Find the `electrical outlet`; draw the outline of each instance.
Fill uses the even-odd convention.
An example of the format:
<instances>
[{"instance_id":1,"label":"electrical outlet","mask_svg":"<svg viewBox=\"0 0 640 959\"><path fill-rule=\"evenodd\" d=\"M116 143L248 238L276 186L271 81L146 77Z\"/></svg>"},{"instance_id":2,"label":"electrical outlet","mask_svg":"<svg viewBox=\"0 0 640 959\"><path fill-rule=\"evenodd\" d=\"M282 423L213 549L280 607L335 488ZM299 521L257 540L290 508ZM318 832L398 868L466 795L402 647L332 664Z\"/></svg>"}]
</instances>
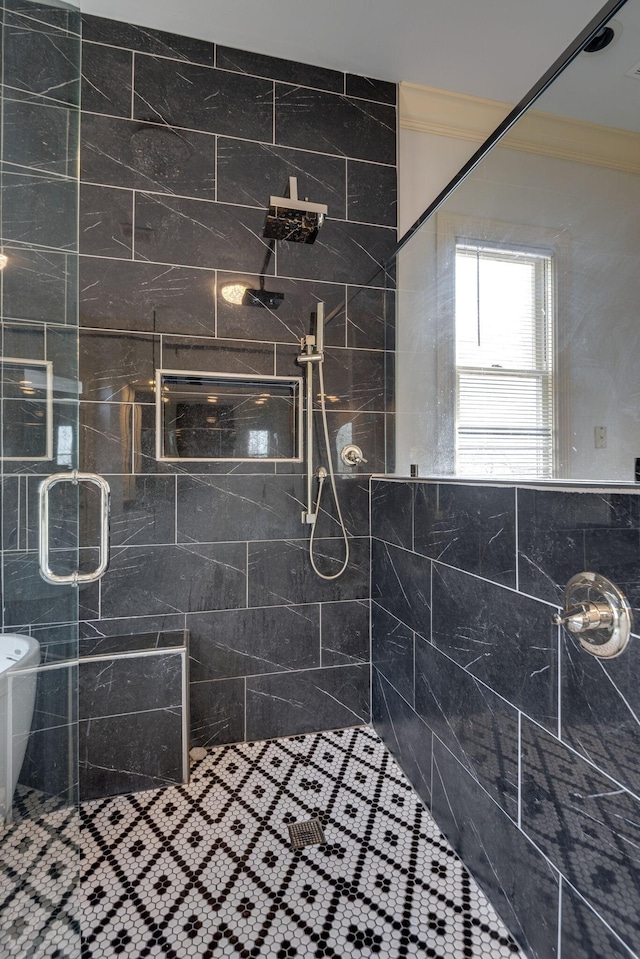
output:
<instances>
[{"instance_id":1,"label":"electrical outlet","mask_svg":"<svg viewBox=\"0 0 640 959\"><path fill-rule=\"evenodd\" d=\"M594 428L595 446L596 449L605 449L607 446L607 428L603 426L597 426Z\"/></svg>"}]
</instances>

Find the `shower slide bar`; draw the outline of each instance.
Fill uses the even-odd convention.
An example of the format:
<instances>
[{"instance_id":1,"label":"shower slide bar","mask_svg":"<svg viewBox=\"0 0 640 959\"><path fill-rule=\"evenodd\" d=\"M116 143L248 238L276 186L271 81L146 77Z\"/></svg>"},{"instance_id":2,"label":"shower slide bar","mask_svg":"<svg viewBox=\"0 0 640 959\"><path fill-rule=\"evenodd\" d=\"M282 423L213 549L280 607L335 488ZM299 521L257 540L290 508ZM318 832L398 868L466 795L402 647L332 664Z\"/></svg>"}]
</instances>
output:
<instances>
[{"instance_id":1,"label":"shower slide bar","mask_svg":"<svg viewBox=\"0 0 640 959\"><path fill-rule=\"evenodd\" d=\"M39 573L46 582L57 585L71 585L75 587L99 580L107 570L109 561L110 511L110 487L106 480L97 474L75 471L52 474L41 483L39 489ZM59 575L52 571L50 564L50 552L49 529L50 525L49 496L52 487L62 483L71 483L76 486L82 482L97 486L100 491L100 528L99 561L97 568L91 572L81 573L78 569L70 574Z\"/></svg>"}]
</instances>

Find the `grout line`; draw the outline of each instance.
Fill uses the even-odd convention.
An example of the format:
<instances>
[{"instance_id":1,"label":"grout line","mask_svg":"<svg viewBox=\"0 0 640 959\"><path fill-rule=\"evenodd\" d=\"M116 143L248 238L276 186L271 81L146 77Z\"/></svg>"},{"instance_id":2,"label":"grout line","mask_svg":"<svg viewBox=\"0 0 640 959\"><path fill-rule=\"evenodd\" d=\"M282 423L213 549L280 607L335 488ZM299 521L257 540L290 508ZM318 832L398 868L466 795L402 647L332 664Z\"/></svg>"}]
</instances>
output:
<instances>
[{"instance_id":1,"label":"grout line","mask_svg":"<svg viewBox=\"0 0 640 959\"><path fill-rule=\"evenodd\" d=\"M560 873L558 887L558 904L557 927L557 959L561 959L562 949L562 911L563 889L563 877Z\"/></svg>"},{"instance_id":2,"label":"grout line","mask_svg":"<svg viewBox=\"0 0 640 959\"><path fill-rule=\"evenodd\" d=\"M562 656L563 646L562 627L558 625L557 630L557 735L558 739L562 740Z\"/></svg>"},{"instance_id":3,"label":"grout line","mask_svg":"<svg viewBox=\"0 0 640 959\"><path fill-rule=\"evenodd\" d=\"M522 829L522 713L519 709L518 714L517 747L517 824L519 829Z\"/></svg>"},{"instance_id":4,"label":"grout line","mask_svg":"<svg viewBox=\"0 0 640 959\"><path fill-rule=\"evenodd\" d=\"M519 564L519 513L518 492L518 488L514 487L514 518L515 525L514 529L515 539L515 585L516 591L520 591L519 580Z\"/></svg>"},{"instance_id":5,"label":"grout line","mask_svg":"<svg viewBox=\"0 0 640 959\"><path fill-rule=\"evenodd\" d=\"M245 606L248 610L249 606L249 540L246 543L246 563L245 586Z\"/></svg>"},{"instance_id":6,"label":"grout line","mask_svg":"<svg viewBox=\"0 0 640 959\"><path fill-rule=\"evenodd\" d=\"M131 67L131 89L130 118L132 121L135 117L135 67L136 53L135 51L131 51L132 56L131 57L132 62Z\"/></svg>"},{"instance_id":7,"label":"grout line","mask_svg":"<svg viewBox=\"0 0 640 959\"><path fill-rule=\"evenodd\" d=\"M322 618L323 603L319 601L318 605L319 627L319 658L320 668L323 668L323 627Z\"/></svg>"}]
</instances>

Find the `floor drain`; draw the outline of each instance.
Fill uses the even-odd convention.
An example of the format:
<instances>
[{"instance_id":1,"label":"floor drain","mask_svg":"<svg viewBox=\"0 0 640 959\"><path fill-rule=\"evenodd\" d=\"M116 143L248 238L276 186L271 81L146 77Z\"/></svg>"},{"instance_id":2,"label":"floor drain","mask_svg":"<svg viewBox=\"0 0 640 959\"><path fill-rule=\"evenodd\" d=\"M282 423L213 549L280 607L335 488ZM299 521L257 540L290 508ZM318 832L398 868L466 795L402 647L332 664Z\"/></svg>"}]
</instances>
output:
<instances>
[{"instance_id":1,"label":"floor drain","mask_svg":"<svg viewBox=\"0 0 640 959\"><path fill-rule=\"evenodd\" d=\"M294 823L288 825L291 844L293 849L301 849L309 845L318 844L325 842L324 832L320 820L316 817L307 820Z\"/></svg>"}]
</instances>

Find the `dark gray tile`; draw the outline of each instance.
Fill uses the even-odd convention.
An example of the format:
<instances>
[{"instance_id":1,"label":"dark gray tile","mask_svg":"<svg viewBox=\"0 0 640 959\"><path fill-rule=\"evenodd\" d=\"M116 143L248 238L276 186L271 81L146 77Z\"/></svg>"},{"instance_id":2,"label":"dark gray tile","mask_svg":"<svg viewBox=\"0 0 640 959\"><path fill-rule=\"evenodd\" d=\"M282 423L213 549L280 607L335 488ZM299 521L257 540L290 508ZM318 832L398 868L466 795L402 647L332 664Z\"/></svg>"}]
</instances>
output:
<instances>
[{"instance_id":1,"label":"dark gray tile","mask_svg":"<svg viewBox=\"0 0 640 959\"><path fill-rule=\"evenodd\" d=\"M2 322L2 349L4 357L21 358L36 360L45 358L45 324ZM1 372L2 383L5 379L5 369Z\"/></svg>"},{"instance_id":2,"label":"dark gray tile","mask_svg":"<svg viewBox=\"0 0 640 959\"><path fill-rule=\"evenodd\" d=\"M348 443L356 443L362 450L368 464L358 468L371 473L386 471L386 442L389 426L386 415L382 413L347 411L334 411L329 404L327 415L330 441L333 450L340 449ZM318 457L322 461L324 446L323 439L318 445Z\"/></svg>"},{"instance_id":3,"label":"dark gray tile","mask_svg":"<svg viewBox=\"0 0 640 959\"><path fill-rule=\"evenodd\" d=\"M77 592L70 586L53 585L45 582L40 575L39 570L38 553L20 551L5 555L3 565L2 599L4 610L4 627L69 622L73 622L77 615ZM60 552L55 555L52 565L56 572L71 573L77 566L75 551Z\"/></svg>"},{"instance_id":4,"label":"dark gray tile","mask_svg":"<svg viewBox=\"0 0 640 959\"><path fill-rule=\"evenodd\" d=\"M435 739L434 752L432 812L438 825L502 918L511 933L528 955L537 959L552 959L557 955L558 893L558 877L555 871L515 825L443 746Z\"/></svg>"},{"instance_id":5,"label":"dark gray tile","mask_svg":"<svg viewBox=\"0 0 640 959\"><path fill-rule=\"evenodd\" d=\"M346 75L346 93L351 96L358 97L396 106L397 86L392 82L350 74Z\"/></svg>"},{"instance_id":6,"label":"dark gray tile","mask_svg":"<svg viewBox=\"0 0 640 959\"><path fill-rule=\"evenodd\" d=\"M175 542L175 481L173 477L165 476L136 476L106 476L111 489L111 520L110 533L112 546L126 546L160 544L171 544Z\"/></svg>"},{"instance_id":7,"label":"dark gray tile","mask_svg":"<svg viewBox=\"0 0 640 959\"><path fill-rule=\"evenodd\" d=\"M216 66L221 69L254 75L334 92L343 93L345 78L343 73L325 68L222 46L216 44Z\"/></svg>"},{"instance_id":8,"label":"dark gray tile","mask_svg":"<svg viewBox=\"0 0 640 959\"><path fill-rule=\"evenodd\" d=\"M597 904L598 912L634 950L638 950L640 943L640 921L635 905L640 895L640 850L639 802L610 779L576 755L561 743L526 720L522 722L522 827L565 876L590 902Z\"/></svg>"},{"instance_id":9,"label":"dark gray tile","mask_svg":"<svg viewBox=\"0 0 640 959\"><path fill-rule=\"evenodd\" d=\"M269 143L257 143L235 139L218 138L217 152L218 201L256 206L266 211L269 205L270 196L288 196L289 176L297 177L298 197L307 197L313 202L326 204L332 217L342 219L346 216L345 195L346 164L345 159L275 146Z\"/></svg>"},{"instance_id":10,"label":"dark gray tile","mask_svg":"<svg viewBox=\"0 0 640 959\"><path fill-rule=\"evenodd\" d=\"M347 165L347 218L352 221L396 227L397 223L396 169L393 167L348 160Z\"/></svg>"},{"instance_id":11,"label":"dark gray tile","mask_svg":"<svg viewBox=\"0 0 640 959\"><path fill-rule=\"evenodd\" d=\"M80 193L80 208L79 237L80 249L84 254L125 258L130 258L132 254L133 220L133 192L127 190L111 189L104 187L81 184Z\"/></svg>"},{"instance_id":12,"label":"dark gray tile","mask_svg":"<svg viewBox=\"0 0 640 959\"><path fill-rule=\"evenodd\" d=\"M267 540L298 535L303 529L300 519L304 494L304 477L291 475L271 476L178 477L177 498L177 534L179 542L222 542L234 540Z\"/></svg>"},{"instance_id":13,"label":"dark gray tile","mask_svg":"<svg viewBox=\"0 0 640 959\"><path fill-rule=\"evenodd\" d=\"M371 513L372 535L378 539L411 550L413 545L413 508L414 484L408 483L390 483L373 480L371 490Z\"/></svg>"},{"instance_id":14,"label":"dark gray tile","mask_svg":"<svg viewBox=\"0 0 640 959\"><path fill-rule=\"evenodd\" d=\"M0 501L2 518L1 529L3 551L13 551L26 548L27 516L27 490L26 481L22 478L16 477L3 477L0 484Z\"/></svg>"},{"instance_id":15,"label":"dark gray tile","mask_svg":"<svg viewBox=\"0 0 640 959\"><path fill-rule=\"evenodd\" d=\"M372 598L398 619L427 639L431 636L431 564L430 560L373 538L372 547Z\"/></svg>"},{"instance_id":16,"label":"dark gray tile","mask_svg":"<svg viewBox=\"0 0 640 959\"><path fill-rule=\"evenodd\" d=\"M276 84L276 143L283 145L306 148L311 144L320 152L391 164L395 164L396 148L396 124L395 109L386 105L365 102L323 92Z\"/></svg>"},{"instance_id":17,"label":"dark gray tile","mask_svg":"<svg viewBox=\"0 0 640 959\"><path fill-rule=\"evenodd\" d=\"M388 339L387 304L390 294L380 289L350 287L347 290L347 345L356 348L381 349L393 349L394 344Z\"/></svg>"},{"instance_id":18,"label":"dark gray tile","mask_svg":"<svg viewBox=\"0 0 640 959\"><path fill-rule=\"evenodd\" d=\"M347 409L357 411L383 411L385 407L385 354L379 351L330 348L325 348L324 371L325 383L333 405L337 409Z\"/></svg>"},{"instance_id":19,"label":"dark gray tile","mask_svg":"<svg viewBox=\"0 0 640 959\"><path fill-rule=\"evenodd\" d=\"M215 330L215 272L211 271L129 261L110 260L83 256L80 260L80 323L87 327L133 331L183 334L186 328L193 335L212 335Z\"/></svg>"},{"instance_id":20,"label":"dark gray tile","mask_svg":"<svg viewBox=\"0 0 640 959\"><path fill-rule=\"evenodd\" d=\"M81 152L81 179L86 182L200 198L215 199L215 138L210 135L175 129L163 125L84 113L82 119Z\"/></svg>"},{"instance_id":21,"label":"dark gray tile","mask_svg":"<svg viewBox=\"0 0 640 959\"><path fill-rule=\"evenodd\" d=\"M33 731L29 737L25 758L19 777L20 783L42 793L45 800L57 799L60 807L73 805L77 800L77 779L75 774L78 739L78 723L73 723ZM46 812L51 812L51 801L46 801Z\"/></svg>"},{"instance_id":22,"label":"dark gray tile","mask_svg":"<svg viewBox=\"0 0 640 959\"><path fill-rule=\"evenodd\" d=\"M31 694L31 684L36 682L36 695L31 726L32 731L42 730L60 726L65 726L78 720L77 690L78 686L78 670L76 664L60 664L57 668L39 669L34 672L22 674L17 672L11 676L11 690L14 701L19 702L23 699L28 699ZM41 647L41 656L44 661L44 651Z\"/></svg>"},{"instance_id":23,"label":"dark gray tile","mask_svg":"<svg viewBox=\"0 0 640 959\"><path fill-rule=\"evenodd\" d=\"M212 65L213 61L213 45L209 42L125 22L91 15L84 14L82 18L83 40L118 47L125 47L142 53L153 54L170 58Z\"/></svg>"},{"instance_id":24,"label":"dark gray tile","mask_svg":"<svg viewBox=\"0 0 640 959\"><path fill-rule=\"evenodd\" d=\"M371 621L372 663L384 679L391 684L409 705L414 706L414 632L376 602L372 602Z\"/></svg>"},{"instance_id":25,"label":"dark gray tile","mask_svg":"<svg viewBox=\"0 0 640 959\"><path fill-rule=\"evenodd\" d=\"M321 653L323 666L337 666L369 662L370 658L369 627L370 613L368 600L333 603L323 603L321 607Z\"/></svg>"},{"instance_id":26,"label":"dark gray tile","mask_svg":"<svg viewBox=\"0 0 640 959\"><path fill-rule=\"evenodd\" d=\"M80 797L85 800L178 784L183 781L182 716L180 709L158 709L153 711L81 721L79 725L79 743Z\"/></svg>"},{"instance_id":27,"label":"dark gray tile","mask_svg":"<svg viewBox=\"0 0 640 959\"><path fill-rule=\"evenodd\" d=\"M307 733L324 729L333 729L363 724L369 721L369 671L366 665L355 665L312 670L297 673L283 673L247 679L247 697L246 740L265 739Z\"/></svg>"},{"instance_id":28,"label":"dark gray tile","mask_svg":"<svg viewBox=\"0 0 640 959\"><path fill-rule=\"evenodd\" d=\"M53 174L67 176L74 176L78 145L78 113L65 107L50 104L9 99L6 95L3 102L3 119L4 131L2 147L2 158L5 165L10 164L26 167L31 167Z\"/></svg>"},{"instance_id":29,"label":"dark gray tile","mask_svg":"<svg viewBox=\"0 0 640 959\"><path fill-rule=\"evenodd\" d=\"M119 635L115 632L106 636L100 636L95 632L90 638L86 637L82 638L78 641L78 654L80 659L97 656L108 657L114 654L119 655L124 653L165 650L173 651L180 647L184 647L189 640L185 629L142 631L145 627L152 628L152 617L138 617L134 620L130 620L128 626L139 629L140 633ZM100 628L97 623L81 624L80 629L87 628ZM112 627L120 621L114 620L109 622Z\"/></svg>"},{"instance_id":30,"label":"dark gray tile","mask_svg":"<svg viewBox=\"0 0 640 959\"><path fill-rule=\"evenodd\" d=\"M561 950L563 956L576 957L583 956L587 959L598 959L605 956L609 959L633 959L633 955L611 931L575 890L565 881L562 885L562 917Z\"/></svg>"},{"instance_id":31,"label":"dark gray tile","mask_svg":"<svg viewBox=\"0 0 640 959\"><path fill-rule=\"evenodd\" d=\"M162 367L166 369L204 371L214 373L227 373L272 375L274 366L274 348L272 343L258 342L251 343L213 338L183 336L179 337L164 336L162 347Z\"/></svg>"},{"instance_id":32,"label":"dark gray tile","mask_svg":"<svg viewBox=\"0 0 640 959\"><path fill-rule=\"evenodd\" d=\"M101 583L102 601L102 614L104 618L144 615L244 607L246 595L245 573L246 545L232 543L219 545L123 547L112 550L110 567Z\"/></svg>"},{"instance_id":33,"label":"dark gray tile","mask_svg":"<svg viewBox=\"0 0 640 959\"><path fill-rule=\"evenodd\" d=\"M82 386L82 396L84 400L111 402L155 402L153 387L156 368L160 366L160 338L149 335L121 332L106 332L102 330L82 329L79 333L79 375Z\"/></svg>"},{"instance_id":34,"label":"dark gray tile","mask_svg":"<svg viewBox=\"0 0 640 959\"><path fill-rule=\"evenodd\" d=\"M127 637L131 637L133 642L142 635L149 638L149 642L144 644L144 648L156 648L163 645L162 639L163 635L173 636L178 632L185 630L185 614L173 613L163 615L147 617L139 616L87 622L80 622L79 627L80 642L83 647L83 652L89 653L92 647L91 643L96 643L96 648L100 648L101 640L105 639L105 649L109 652L116 651L108 646L110 639L114 637L118 643L124 642ZM136 645L132 645L129 649L137 649ZM150 639L155 634L156 640Z\"/></svg>"},{"instance_id":35,"label":"dark gray tile","mask_svg":"<svg viewBox=\"0 0 640 959\"><path fill-rule=\"evenodd\" d=\"M160 708L177 707L182 705L183 656L179 653L160 653L152 655L81 662L79 670L79 715L81 720L92 720L99 717L112 716Z\"/></svg>"},{"instance_id":36,"label":"dark gray tile","mask_svg":"<svg viewBox=\"0 0 640 959\"><path fill-rule=\"evenodd\" d=\"M630 494L617 494L518 489L518 540L520 588L532 594L553 602L560 602L567 581L579 571L590 569L589 562L605 562L607 567L613 568L616 562L616 550L628 536L637 546L639 526L637 498ZM629 578L629 563L623 559L621 572L625 579ZM589 560L586 551L586 537L589 536ZM599 568L598 572L607 575L607 569Z\"/></svg>"},{"instance_id":37,"label":"dark gray tile","mask_svg":"<svg viewBox=\"0 0 640 959\"><path fill-rule=\"evenodd\" d=\"M134 443L138 439L132 435L133 425L133 404L97 402L80 402L79 435L83 458L83 468L88 471L103 474L127 474L131 472Z\"/></svg>"},{"instance_id":38,"label":"dark gray tile","mask_svg":"<svg viewBox=\"0 0 640 959\"><path fill-rule=\"evenodd\" d=\"M217 296L217 330L218 336L254 340L267 340L295 344L298 352L300 338L309 332L311 314L316 312L319 300L325 302L325 316L334 315L325 328L325 341L327 345L345 345L344 312L341 308L345 293L344 286L320 282L271 277L218 271ZM248 289L263 289L284 294L284 299L276 309L227 302L224 289L239 284ZM300 368L296 368L296 373L301 373Z\"/></svg>"},{"instance_id":39,"label":"dark gray tile","mask_svg":"<svg viewBox=\"0 0 640 959\"><path fill-rule=\"evenodd\" d=\"M309 543L307 539L249 544L249 606L260 606L309 603L350 599L364 599L368 597L369 571L369 544L366 538L350 539L350 560L348 568L340 578L329 582L322 581L314 572L309 561ZM333 574L339 570L344 559L344 543L337 539L323 539L315 543L315 562L322 572Z\"/></svg>"},{"instance_id":40,"label":"dark gray tile","mask_svg":"<svg viewBox=\"0 0 640 959\"><path fill-rule=\"evenodd\" d=\"M116 49L84 42L82 48L82 82L81 103L83 111L127 117L131 117L132 101L132 67L133 57L130 51L122 49Z\"/></svg>"},{"instance_id":41,"label":"dark gray tile","mask_svg":"<svg viewBox=\"0 0 640 959\"><path fill-rule=\"evenodd\" d=\"M187 614L187 627L190 633L191 680L196 682L320 667L320 637L319 610L317 604L307 606L271 607L263 609L228 610L203 614Z\"/></svg>"},{"instance_id":42,"label":"dark gray tile","mask_svg":"<svg viewBox=\"0 0 640 959\"><path fill-rule=\"evenodd\" d=\"M545 604L464 573L435 564L433 576L433 643L450 657L510 702L550 729L557 729L557 696L558 673L557 652L557 628L552 624L550 608Z\"/></svg>"},{"instance_id":43,"label":"dark gray tile","mask_svg":"<svg viewBox=\"0 0 640 959\"><path fill-rule=\"evenodd\" d=\"M75 256L57 252L22 249L12 249L5 247L4 253L9 257L9 262L3 273L2 301L4 318L41 321L45 315L50 323L77 323L75 316L77 269Z\"/></svg>"},{"instance_id":44,"label":"dark gray tile","mask_svg":"<svg viewBox=\"0 0 640 959\"><path fill-rule=\"evenodd\" d=\"M515 537L515 491L509 488L475 487L452 484L431 484L415 483L415 550L447 564L502 584L515 587L516 542Z\"/></svg>"},{"instance_id":45,"label":"dark gray tile","mask_svg":"<svg viewBox=\"0 0 640 959\"><path fill-rule=\"evenodd\" d=\"M199 200L137 193L135 204L136 229L135 236L135 259L190 266L246 271L250 273L257 273L264 259L266 244L262 237L264 219L262 211Z\"/></svg>"},{"instance_id":46,"label":"dark gray tile","mask_svg":"<svg viewBox=\"0 0 640 959\"><path fill-rule=\"evenodd\" d=\"M3 83L10 87L14 96L21 94L23 98L35 98L77 106L79 101L80 53L80 41L77 33L70 33L56 25L5 10L3 24Z\"/></svg>"},{"instance_id":47,"label":"dark gray tile","mask_svg":"<svg viewBox=\"0 0 640 959\"><path fill-rule=\"evenodd\" d=\"M519 750L518 713L490 690L420 637L416 637L415 656L415 708L419 715L466 769L486 790L515 822L518 817L518 756Z\"/></svg>"},{"instance_id":48,"label":"dark gray tile","mask_svg":"<svg viewBox=\"0 0 640 959\"><path fill-rule=\"evenodd\" d=\"M245 737L245 679L229 679L217 681L192 683L190 689L191 741L192 746L202 746L209 748L244 741Z\"/></svg>"},{"instance_id":49,"label":"dark gray tile","mask_svg":"<svg viewBox=\"0 0 640 959\"><path fill-rule=\"evenodd\" d=\"M77 250L77 186L74 180L43 175L17 174L3 172L3 204L2 237L5 244L44 246L60 250Z\"/></svg>"},{"instance_id":50,"label":"dark gray tile","mask_svg":"<svg viewBox=\"0 0 640 959\"><path fill-rule=\"evenodd\" d=\"M368 478L364 476L351 476L337 475L335 479L340 509L348 534L352 536L369 536L369 501ZM316 522L316 537L343 537L334 497L329 480L324 485L320 506L320 510ZM327 463L326 453L320 452L318 458L319 463ZM338 458L337 450L333 457Z\"/></svg>"},{"instance_id":51,"label":"dark gray tile","mask_svg":"<svg viewBox=\"0 0 640 959\"><path fill-rule=\"evenodd\" d=\"M280 244L278 263L278 273L288 276L322 280L339 283L378 287L384 285L383 265L392 253L396 242L396 232L390 228L338 221L327 218L313 245L294 243Z\"/></svg>"},{"instance_id":52,"label":"dark gray tile","mask_svg":"<svg viewBox=\"0 0 640 959\"><path fill-rule=\"evenodd\" d=\"M397 761L419 796L428 807L431 803L432 761L432 732L419 718L409 705L374 667L372 673L372 722L378 734Z\"/></svg>"},{"instance_id":53,"label":"dark gray tile","mask_svg":"<svg viewBox=\"0 0 640 959\"><path fill-rule=\"evenodd\" d=\"M165 122L170 125L267 142L272 140L273 106L273 85L271 81L185 63L180 64L167 60L147 56L136 58L134 102L134 117L141 120Z\"/></svg>"}]
</instances>

